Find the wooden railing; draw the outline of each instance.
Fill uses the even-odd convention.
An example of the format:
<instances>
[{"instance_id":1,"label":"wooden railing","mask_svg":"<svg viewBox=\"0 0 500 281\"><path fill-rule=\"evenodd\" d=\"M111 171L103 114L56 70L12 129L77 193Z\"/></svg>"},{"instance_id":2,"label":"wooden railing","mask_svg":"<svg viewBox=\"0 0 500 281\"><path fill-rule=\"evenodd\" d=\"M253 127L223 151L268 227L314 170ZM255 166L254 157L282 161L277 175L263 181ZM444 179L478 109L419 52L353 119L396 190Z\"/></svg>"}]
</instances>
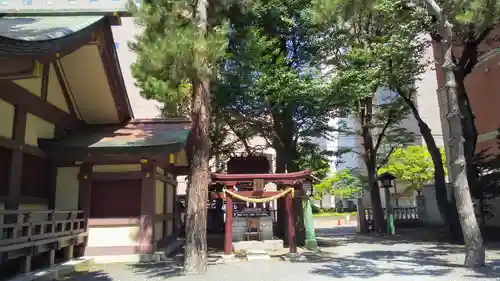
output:
<instances>
[{"instance_id":1,"label":"wooden railing","mask_svg":"<svg viewBox=\"0 0 500 281\"><path fill-rule=\"evenodd\" d=\"M395 221L415 221L419 220L418 208L416 207L409 207L405 208L393 208L394 218ZM365 219L369 222L373 220L373 210L371 209L365 209ZM383 209L384 213L384 218L386 218L385 208Z\"/></svg>"},{"instance_id":2,"label":"wooden railing","mask_svg":"<svg viewBox=\"0 0 500 281\"><path fill-rule=\"evenodd\" d=\"M24 211L18 210L16 211L0 211L0 252L12 251L30 246L34 246L52 241L56 242L60 237L69 236L86 233L87 229L87 222L82 211L54 211L50 210L44 211Z\"/></svg>"}]
</instances>

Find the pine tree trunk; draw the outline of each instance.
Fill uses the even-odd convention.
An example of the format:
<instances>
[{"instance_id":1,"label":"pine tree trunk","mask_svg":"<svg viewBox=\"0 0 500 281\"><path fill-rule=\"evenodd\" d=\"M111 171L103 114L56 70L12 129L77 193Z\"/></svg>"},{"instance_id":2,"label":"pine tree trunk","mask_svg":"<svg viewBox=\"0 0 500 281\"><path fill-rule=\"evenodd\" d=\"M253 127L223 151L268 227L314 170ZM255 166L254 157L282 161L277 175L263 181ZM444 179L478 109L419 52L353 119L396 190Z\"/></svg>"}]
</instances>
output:
<instances>
[{"instance_id":1,"label":"pine tree trunk","mask_svg":"<svg viewBox=\"0 0 500 281\"><path fill-rule=\"evenodd\" d=\"M480 267L485 265L485 251L482 238L478 224L476 219L468 184L463 141L462 118L459 107L457 91L457 85L454 71L456 67L451 44L453 35L452 26L447 20L443 13L439 8L439 31L443 39L441 43L443 50L441 56L444 60L442 66L445 75L446 83L448 111L447 115L449 127L450 140L449 138L451 170L450 172L453 183L453 191L455 198L462 230L466 246L466 252L465 265L468 267ZM436 2L432 3L437 6Z\"/></svg>"},{"instance_id":2,"label":"pine tree trunk","mask_svg":"<svg viewBox=\"0 0 500 281\"><path fill-rule=\"evenodd\" d=\"M187 146L189 157L190 170L188 194L188 201L186 213L186 232L184 269L187 274L205 274L207 265L207 207L209 178L210 140L209 134L210 122L210 104L209 81L196 81L193 85L192 115L193 123Z\"/></svg>"},{"instance_id":3,"label":"pine tree trunk","mask_svg":"<svg viewBox=\"0 0 500 281\"><path fill-rule=\"evenodd\" d=\"M193 77L192 82L193 86L191 110L192 126L188 140L187 146L187 150L190 168L188 196L188 204L186 212L186 229L185 252L184 270L186 274L202 274L206 273L207 267L207 214L208 186L210 182L210 173L209 162L211 154L210 125L211 110L210 87L209 79L198 74L198 77ZM208 0L198 0L195 14L199 29L200 34L200 38L204 39L206 35L208 26ZM200 56L204 54L194 54Z\"/></svg>"}]
</instances>

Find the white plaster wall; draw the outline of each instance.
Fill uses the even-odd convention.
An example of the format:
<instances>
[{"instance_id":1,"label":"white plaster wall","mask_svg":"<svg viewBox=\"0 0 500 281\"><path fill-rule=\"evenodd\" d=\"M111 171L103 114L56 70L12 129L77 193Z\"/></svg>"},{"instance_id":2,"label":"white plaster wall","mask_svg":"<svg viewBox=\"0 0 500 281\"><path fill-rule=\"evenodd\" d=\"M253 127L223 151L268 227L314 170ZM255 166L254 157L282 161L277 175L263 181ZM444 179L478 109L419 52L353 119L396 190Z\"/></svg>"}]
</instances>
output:
<instances>
[{"instance_id":1,"label":"white plaster wall","mask_svg":"<svg viewBox=\"0 0 500 281\"><path fill-rule=\"evenodd\" d=\"M421 215L420 218L423 222L430 224L443 224L443 220L439 211L435 195L435 189L433 185L429 186L427 186L422 189L422 194L425 200L425 213L422 217Z\"/></svg>"}]
</instances>

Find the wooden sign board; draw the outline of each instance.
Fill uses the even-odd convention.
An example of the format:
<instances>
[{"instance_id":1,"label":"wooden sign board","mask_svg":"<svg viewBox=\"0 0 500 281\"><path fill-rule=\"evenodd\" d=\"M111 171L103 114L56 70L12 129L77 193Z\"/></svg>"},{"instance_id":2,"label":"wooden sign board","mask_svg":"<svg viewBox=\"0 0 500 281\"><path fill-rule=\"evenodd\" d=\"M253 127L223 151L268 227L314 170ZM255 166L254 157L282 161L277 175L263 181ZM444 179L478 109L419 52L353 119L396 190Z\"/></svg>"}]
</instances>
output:
<instances>
[{"instance_id":1,"label":"wooden sign board","mask_svg":"<svg viewBox=\"0 0 500 281\"><path fill-rule=\"evenodd\" d=\"M256 192L264 192L264 189L265 183L263 179L255 179L254 182L253 191Z\"/></svg>"}]
</instances>

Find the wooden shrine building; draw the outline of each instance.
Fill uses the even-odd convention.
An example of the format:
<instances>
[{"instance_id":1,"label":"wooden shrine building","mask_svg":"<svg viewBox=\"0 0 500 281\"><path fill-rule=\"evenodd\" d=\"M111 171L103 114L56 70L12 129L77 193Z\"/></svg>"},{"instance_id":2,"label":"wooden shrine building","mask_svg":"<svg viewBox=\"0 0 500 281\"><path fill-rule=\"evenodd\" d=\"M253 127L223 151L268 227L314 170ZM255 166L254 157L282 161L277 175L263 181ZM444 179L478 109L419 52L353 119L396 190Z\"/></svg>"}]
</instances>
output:
<instances>
[{"instance_id":1,"label":"wooden shrine building","mask_svg":"<svg viewBox=\"0 0 500 281\"><path fill-rule=\"evenodd\" d=\"M60 260L78 255L87 256L149 254L168 243L175 237L175 169L187 165L183 149L191 122L183 119L134 120L109 26L120 23L117 16L88 15L58 16L28 16L20 17L0 15L0 264L0 272L19 267L25 272L42 265L50 265Z\"/></svg>"}]
</instances>

